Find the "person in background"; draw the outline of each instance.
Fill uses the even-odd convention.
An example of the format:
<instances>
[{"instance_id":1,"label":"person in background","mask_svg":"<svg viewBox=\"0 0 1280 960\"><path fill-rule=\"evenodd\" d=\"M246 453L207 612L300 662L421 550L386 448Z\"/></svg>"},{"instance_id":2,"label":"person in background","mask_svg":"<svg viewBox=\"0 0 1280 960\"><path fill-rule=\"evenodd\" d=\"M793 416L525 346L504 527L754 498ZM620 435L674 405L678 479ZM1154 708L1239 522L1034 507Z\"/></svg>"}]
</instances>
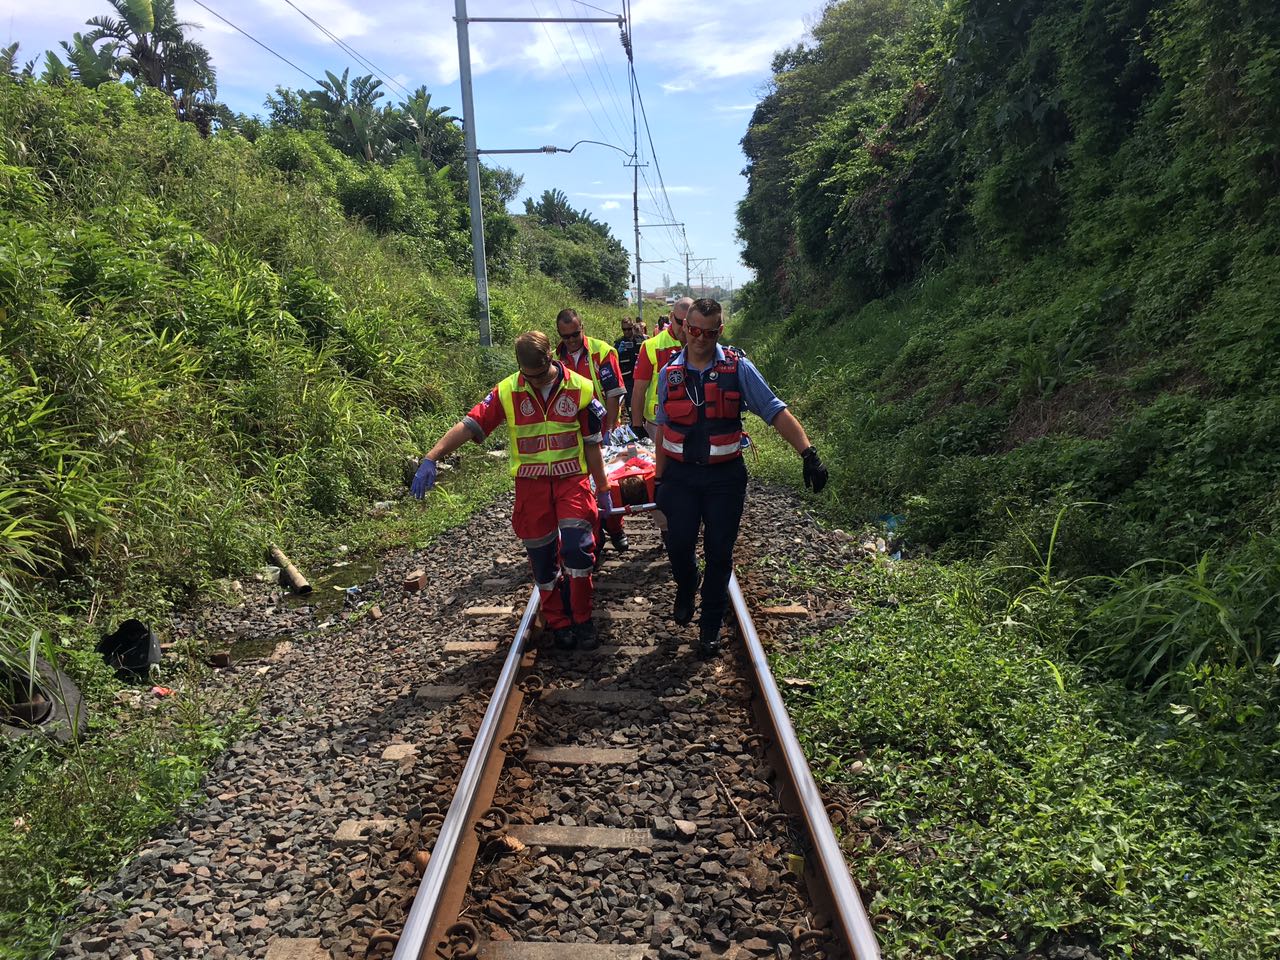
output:
<instances>
[{"instance_id":1,"label":"person in background","mask_svg":"<svg viewBox=\"0 0 1280 960\"><path fill-rule=\"evenodd\" d=\"M580 316L571 308L566 308L557 315L556 323L560 341L556 357L569 369L593 382L597 400L605 404L606 414L603 430L606 444L619 424L619 404L625 390L617 352L609 342L586 336ZM602 517L603 529L616 550L623 552L630 547L624 530L623 517L619 515Z\"/></svg>"},{"instance_id":2,"label":"person in background","mask_svg":"<svg viewBox=\"0 0 1280 960\"><path fill-rule=\"evenodd\" d=\"M592 649L599 645L592 617L593 599L592 573L598 513L607 513L613 509L601 448L605 409L596 397L593 383L553 359L549 338L539 330L523 333L514 341L518 371L502 381L432 447L417 469L410 491L420 500L435 484L438 463L470 440L480 443L501 424L507 424L511 473L515 480L515 500L512 528L525 547L540 596L543 615L557 647ZM589 479L596 480L598 494L593 501Z\"/></svg>"},{"instance_id":3,"label":"person in background","mask_svg":"<svg viewBox=\"0 0 1280 960\"><path fill-rule=\"evenodd\" d=\"M638 356L633 374L633 388L631 396L632 428L638 432L642 427L656 443L657 431L654 421L657 402L657 374L673 355L680 350L684 342L684 319L693 302L692 298L685 297L677 301L672 307L669 327L646 339Z\"/></svg>"},{"instance_id":4,"label":"person in background","mask_svg":"<svg viewBox=\"0 0 1280 960\"><path fill-rule=\"evenodd\" d=\"M801 424L773 392L750 360L717 342L723 330L721 305L711 298L694 300L684 322L686 346L665 365L660 375L656 418L661 431L656 447L656 503L667 519L666 546L677 591L672 616L682 626L692 621L699 582L696 548L701 527L705 562L702 583L698 654L706 658L719 652L721 626L728 608L727 588L746 495L747 473L742 454L743 412L752 411L777 431L802 456L804 485L819 494L828 481L828 473Z\"/></svg>"},{"instance_id":5,"label":"person in background","mask_svg":"<svg viewBox=\"0 0 1280 960\"><path fill-rule=\"evenodd\" d=\"M621 322L622 335L614 344L625 388L624 405L629 418L634 369L638 353L645 338L640 334L638 324L629 317L624 317Z\"/></svg>"}]
</instances>

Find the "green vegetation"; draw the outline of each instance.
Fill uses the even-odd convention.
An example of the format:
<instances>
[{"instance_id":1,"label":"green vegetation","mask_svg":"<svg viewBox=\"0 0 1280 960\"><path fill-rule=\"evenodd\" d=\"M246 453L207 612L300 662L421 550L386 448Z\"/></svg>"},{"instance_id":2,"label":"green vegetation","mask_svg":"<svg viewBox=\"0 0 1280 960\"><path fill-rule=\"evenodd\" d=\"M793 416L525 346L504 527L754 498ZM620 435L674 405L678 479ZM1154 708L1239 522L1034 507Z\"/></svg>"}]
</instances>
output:
<instances>
[{"instance_id":1,"label":"green vegetation","mask_svg":"<svg viewBox=\"0 0 1280 960\"><path fill-rule=\"evenodd\" d=\"M1061 598L1036 588L1010 598L999 569L981 563L879 562L857 570L802 570L825 587L854 590L861 613L847 625L776 661L779 674L808 682L787 688L789 703L817 772L855 804L847 848L858 885L869 893L886 958L971 957L1055 956L1054 947L1091 947L1099 956L1261 958L1271 955L1280 933L1280 848L1275 746L1220 718L1222 702L1276 690L1239 691L1237 677L1205 669L1188 700L1150 711L1118 685L1096 684L1060 656Z\"/></svg>"},{"instance_id":2,"label":"green vegetation","mask_svg":"<svg viewBox=\"0 0 1280 960\"><path fill-rule=\"evenodd\" d=\"M869 612L789 665L818 681L802 711L815 757L879 808L876 847L853 861L877 890L891 954L978 958L1102 943L1102 955L1258 957L1276 943L1280 621L1280 366L1277 362L1280 254L1280 12L1262 3L875 0L829 3L808 44L783 53L744 139L750 188L740 208L740 233L759 279L743 290L734 333L810 428L832 469L832 518L851 526L891 514L912 558L872 577ZM853 782L846 771L865 751L867 771Z\"/></svg>"},{"instance_id":3,"label":"green vegetation","mask_svg":"<svg viewBox=\"0 0 1280 960\"><path fill-rule=\"evenodd\" d=\"M163 699L123 688L92 650L103 631L132 615L154 624L163 637L170 611L262 565L266 544L279 543L306 568L345 544L356 554L425 543L507 490L510 481L473 448L430 503L373 508L403 495L405 465L511 368L510 340L521 328L550 326L556 312L569 303L612 330L628 265L608 256L618 242L588 217L563 226L505 212L520 190L519 178L502 168L483 171L491 261L494 350L478 349L460 133L455 119L422 88L398 105L384 104L377 80L329 75L317 91L275 91L264 119L234 115L217 102L212 64L174 19L172 2L128 1L63 47L68 63L48 55L42 80L19 64L16 46L0 51L0 538L0 659L20 664L36 653L62 666L84 692L91 722L86 740L63 746L37 739L0 743L0 958L49 955L79 891L109 875L153 828L170 819L200 780L207 761L247 724L252 713L202 693L204 647L165 662L155 680L176 692Z\"/></svg>"}]
</instances>

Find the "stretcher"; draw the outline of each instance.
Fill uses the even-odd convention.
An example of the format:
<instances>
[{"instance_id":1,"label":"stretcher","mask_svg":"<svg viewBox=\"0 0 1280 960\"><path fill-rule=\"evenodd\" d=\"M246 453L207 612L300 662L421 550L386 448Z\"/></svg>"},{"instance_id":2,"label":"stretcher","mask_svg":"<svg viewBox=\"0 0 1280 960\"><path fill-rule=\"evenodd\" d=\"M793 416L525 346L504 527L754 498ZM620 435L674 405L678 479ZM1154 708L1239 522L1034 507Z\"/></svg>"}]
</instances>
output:
<instances>
[{"instance_id":1,"label":"stretcher","mask_svg":"<svg viewBox=\"0 0 1280 960\"><path fill-rule=\"evenodd\" d=\"M656 509L654 488L656 468L655 457L652 441L647 438L635 439L634 435L626 443L606 445L603 450L606 474L609 480L611 496L615 507L611 516L648 512Z\"/></svg>"}]
</instances>

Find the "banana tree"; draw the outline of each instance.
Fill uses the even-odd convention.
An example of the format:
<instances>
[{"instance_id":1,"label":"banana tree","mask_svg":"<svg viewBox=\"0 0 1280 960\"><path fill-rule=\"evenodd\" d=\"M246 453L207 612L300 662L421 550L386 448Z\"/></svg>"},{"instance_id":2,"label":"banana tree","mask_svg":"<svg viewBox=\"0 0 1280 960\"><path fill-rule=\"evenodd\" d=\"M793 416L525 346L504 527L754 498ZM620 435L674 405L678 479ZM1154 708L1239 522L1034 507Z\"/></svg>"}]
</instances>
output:
<instances>
[{"instance_id":1,"label":"banana tree","mask_svg":"<svg viewBox=\"0 0 1280 960\"><path fill-rule=\"evenodd\" d=\"M326 70L326 79L320 82L320 89L307 92L305 98L309 104L319 110L326 119L331 141L338 149L371 162L390 160L396 148L387 134L400 118L393 108L380 108L376 102L386 94L380 89L382 82L369 75L349 79L349 70L345 70L340 77Z\"/></svg>"},{"instance_id":2,"label":"banana tree","mask_svg":"<svg viewBox=\"0 0 1280 960\"><path fill-rule=\"evenodd\" d=\"M87 87L94 88L104 83L118 80L120 76L118 65L119 44L113 41L107 42L97 48L81 33L75 33L71 42L61 41L68 63L70 77Z\"/></svg>"},{"instance_id":3,"label":"banana tree","mask_svg":"<svg viewBox=\"0 0 1280 960\"><path fill-rule=\"evenodd\" d=\"M209 52L202 44L188 38L184 32L193 25L177 19L174 0L109 0L117 15L93 17L87 25L94 28L83 41L92 47L105 40L116 49L115 69L120 76L127 76L136 82L163 90L173 97L180 116L185 117L205 102L211 102L216 92L216 75Z\"/></svg>"},{"instance_id":4,"label":"banana tree","mask_svg":"<svg viewBox=\"0 0 1280 960\"><path fill-rule=\"evenodd\" d=\"M431 95L425 86L420 86L402 105L405 125L410 136L407 149L419 162L420 167L439 168L458 164L463 159L463 137L458 117L451 115L449 107L432 107Z\"/></svg>"}]
</instances>

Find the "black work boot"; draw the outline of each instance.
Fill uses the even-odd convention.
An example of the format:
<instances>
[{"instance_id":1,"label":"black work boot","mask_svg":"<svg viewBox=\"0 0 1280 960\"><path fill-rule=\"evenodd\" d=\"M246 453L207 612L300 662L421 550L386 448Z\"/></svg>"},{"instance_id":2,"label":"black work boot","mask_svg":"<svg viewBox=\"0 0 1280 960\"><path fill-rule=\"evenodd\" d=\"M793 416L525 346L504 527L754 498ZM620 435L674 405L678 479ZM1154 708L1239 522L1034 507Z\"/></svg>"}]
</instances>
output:
<instances>
[{"instance_id":1,"label":"black work boot","mask_svg":"<svg viewBox=\"0 0 1280 960\"><path fill-rule=\"evenodd\" d=\"M576 644L576 639L572 627L562 627L552 630L554 646L558 649L565 650L573 650Z\"/></svg>"},{"instance_id":2,"label":"black work boot","mask_svg":"<svg viewBox=\"0 0 1280 960\"><path fill-rule=\"evenodd\" d=\"M696 580L686 588L678 584L672 612L673 619L680 625L688 625L692 620L694 615L696 603L696 595L700 580Z\"/></svg>"},{"instance_id":3,"label":"black work boot","mask_svg":"<svg viewBox=\"0 0 1280 960\"><path fill-rule=\"evenodd\" d=\"M600 646L594 621L589 620L574 625L572 629L573 637L578 649L588 651L596 649Z\"/></svg>"},{"instance_id":4,"label":"black work boot","mask_svg":"<svg viewBox=\"0 0 1280 960\"><path fill-rule=\"evenodd\" d=\"M720 630L720 624L716 623L714 628L710 628L705 625L700 625L699 640L696 649L697 656L702 659L712 658L718 655L721 649Z\"/></svg>"},{"instance_id":5,"label":"black work boot","mask_svg":"<svg viewBox=\"0 0 1280 960\"><path fill-rule=\"evenodd\" d=\"M629 542L624 530L609 533L609 538L615 549L619 552L626 552L629 548Z\"/></svg>"}]
</instances>

